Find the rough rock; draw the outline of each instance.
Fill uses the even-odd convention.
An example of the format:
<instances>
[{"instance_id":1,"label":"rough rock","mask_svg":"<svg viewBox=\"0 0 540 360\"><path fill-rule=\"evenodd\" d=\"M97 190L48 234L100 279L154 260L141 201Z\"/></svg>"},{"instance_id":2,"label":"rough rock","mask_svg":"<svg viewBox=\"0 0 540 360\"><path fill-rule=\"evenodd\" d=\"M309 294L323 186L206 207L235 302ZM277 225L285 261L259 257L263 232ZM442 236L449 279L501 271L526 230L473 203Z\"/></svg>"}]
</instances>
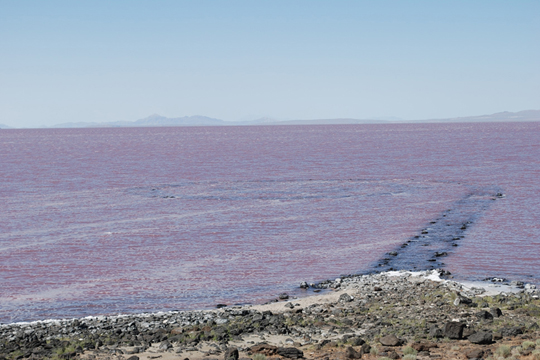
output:
<instances>
[{"instance_id":1,"label":"rough rock","mask_svg":"<svg viewBox=\"0 0 540 360\"><path fill-rule=\"evenodd\" d=\"M469 305L473 303L473 301L469 298L465 297L458 293L457 297L456 298L453 303L455 306L464 305Z\"/></svg>"},{"instance_id":2,"label":"rough rock","mask_svg":"<svg viewBox=\"0 0 540 360\"><path fill-rule=\"evenodd\" d=\"M494 316L492 317L497 317L497 318L503 315L501 309L496 307L492 307L494 308L490 308L490 313Z\"/></svg>"},{"instance_id":3,"label":"rough rock","mask_svg":"<svg viewBox=\"0 0 540 360\"><path fill-rule=\"evenodd\" d=\"M481 349L469 349L464 352L464 355L469 359L481 359L484 355L484 351Z\"/></svg>"},{"instance_id":4,"label":"rough rock","mask_svg":"<svg viewBox=\"0 0 540 360\"><path fill-rule=\"evenodd\" d=\"M371 346L369 344L365 343L361 346L361 348L359 352L362 356L365 354L369 354L371 350Z\"/></svg>"},{"instance_id":5,"label":"rough rock","mask_svg":"<svg viewBox=\"0 0 540 360\"><path fill-rule=\"evenodd\" d=\"M350 302L354 300L354 298L348 294L346 293L345 293L340 296L338 301L341 302Z\"/></svg>"},{"instance_id":6,"label":"rough rock","mask_svg":"<svg viewBox=\"0 0 540 360\"><path fill-rule=\"evenodd\" d=\"M379 340L382 345L387 346L398 346L402 345L403 341L392 334L381 337Z\"/></svg>"},{"instance_id":7,"label":"rough rock","mask_svg":"<svg viewBox=\"0 0 540 360\"><path fill-rule=\"evenodd\" d=\"M493 337L491 332L487 331L481 331L473 334L468 337L468 339L471 343L476 344L491 344L493 341Z\"/></svg>"},{"instance_id":8,"label":"rough rock","mask_svg":"<svg viewBox=\"0 0 540 360\"><path fill-rule=\"evenodd\" d=\"M365 344L365 342L362 338L358 337L355 337L348 341L354 346L361 346Z\"/></svg>"},{"instance_id":9,"label":"rough rock","mask_svg":"<svg viewBox=\"0 0 540 360\"><path fill-rule=\"evenodd\" d=\"M449 322L444 325L443 335L444 337L448 337L450 339L462 339L463 331L465 324L458 322Z\"/></svg>"},{"instance_id":10,"label":"rough rock","mask_svg":"<svg viewBox=\"0 0 540 360\"><path fill-rule=\"evenodd\" d=\"M476 314L476 315L479 320L493 320L494 316L490 312L486 311L481 311Z\"/></svg>"},{"instance_id":11,"label":"rough rock","mask_svg":"<svg viewBox=\"0 0 540 360\"><path fill-rule=\"evenodd\" d=\"M237 348L230 348L225 352L224 359L227 360L238 360L239 356L239 353Z\"/></svg>"},{"instance_id":12,"label":"rough rock","mask_svg":"<svg viewBox=\"0 0 540 360\"><path fill-rule=\"evenodd\" d=\"M249 350L253 353L259 353L264 355L269 356L276 354L278 348L275 346L267 344L257 344L259 345L252 346Z\"/></svg>"},{"instance_id":13,"label":"rough rock","mask_svg":"<svg viewBox=\"0 0 540 360\"><path fill-rule=\"evenodd\" d=\"M348 359L361 359L362 355L363 354L358 353L354 348L349 346L349 347L346 348L345 354L345 358Z\"/></svg>"},{"instance_id":14,"label":"rough rock","mask_svg":"<svg viewBox=\"0 0 540 360\"><path fill-rule=\"evenodd\" d=\"M443 336L443 331L436 326L438 325L432 325L429 330L429 336L433 338L442 338Z\"/></svg>"},{"instance_id":15,"label":"rough rock","mask_svg":"<svg viewBox=\"0 0 540 360\"><path fill-rule=\"evenodd\" d=\"M518 335L523 334L523 332L521 328L519 327L506 327L502 329L501 330L502 336L509 337L517 336Z\"/></svg>"},{"instance_id":16,"label":"rough rock","mask_svg":"<svg viewBox=\"0 0 540 360\"><path fill-rule=\"evenodd\" d=\"M277 354L283 357L288 358L294 359L303 358L303 352L300 350L296 348L290 347L281 347L276 350Z\"/></svg>"},{"instance_id":17,"label":"rough rock","mask_svg":"<svg viewBox=\"0 0 540 360\"><path fill-rule=\"evenodd\" d=\"M421 341L411 344L411 347L419 352L424 351L428 351L433 348L437 348L438 347L437 344L429 342L424 341Z\"/></svg>"}]
</instances>

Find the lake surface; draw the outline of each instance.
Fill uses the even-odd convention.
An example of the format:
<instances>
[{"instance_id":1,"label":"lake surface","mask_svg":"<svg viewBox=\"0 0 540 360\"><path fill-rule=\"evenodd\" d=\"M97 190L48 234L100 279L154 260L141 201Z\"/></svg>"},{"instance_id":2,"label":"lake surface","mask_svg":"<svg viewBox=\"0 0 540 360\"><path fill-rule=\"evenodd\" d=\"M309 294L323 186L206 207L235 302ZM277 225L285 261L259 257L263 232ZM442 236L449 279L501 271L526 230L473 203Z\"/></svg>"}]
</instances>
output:
<instances>
[{"instance_id":1,"label":"lake surface","mask_svg":"<svg viewBox=\"0 0 540 360\"><path fill-rule=\"evenodd\" d=\"M0 130L0 322L165 310L210 308L219 303L231 304L264 302L283 292L298 294L300 281L316 282L341 275L397 268L445 267L458 279L481 279L494 276L540 284L540 123L415 124L223 127ZM430 261L436 251L449 254Z\"/></svg>"}]
</instances>

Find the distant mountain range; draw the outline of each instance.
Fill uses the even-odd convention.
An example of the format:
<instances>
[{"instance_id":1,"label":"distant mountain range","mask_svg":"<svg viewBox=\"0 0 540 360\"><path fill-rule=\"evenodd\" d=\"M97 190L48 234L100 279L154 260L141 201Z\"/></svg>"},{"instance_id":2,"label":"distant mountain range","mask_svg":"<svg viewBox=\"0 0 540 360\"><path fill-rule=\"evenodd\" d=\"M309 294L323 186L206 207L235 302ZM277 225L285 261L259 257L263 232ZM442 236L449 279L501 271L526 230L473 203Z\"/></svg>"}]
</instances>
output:
<instances>
[{"instance_id":1,"label":"distant mountain range","mask_svg":"<svg viewBox=\"0 0 540 360\"><path fill-rule=\"evenodd\" d=\"M189 116L173 118L169 118L156 114L134 121L123 121L96 123L97 122L76 122L64 123L52 126L52 128L81 128L104 127L165 127L188 126L245 126L268 125L300 125L345 124L377 124L400 123L439 123L462 122L523 122L540 121L540 110L527 110L518 112L501 112L487 115L451 118L418 120L403 120L396 118L350 119L352 118L321 119L301 120L291 120L281 121L269 118L264 118L248 121L226 121L204 116ZM0 124L0 128L11 128L8 126Z\"/></svg>"},{"instance_id":2,"label":"distant mountain range","mask_svg":"<svg viewBox=\"0 0 540 360\"><path fill-rule=\"evenodd\" d=\"M463 117L440 119L427 120L409 121L410 122L529 122L540 121L540 110L524 110L526 111L514 112L501 112L488 115L475 116Z\"/></svg>"},{"instance_id":3,"label":"distant mountain range","mask_svg":"<svg viewBox=\"0 0 540 360\"><path fill-rule=\"evenodd\" d=\"M155 114L153 114L145 118L134 121L123 121L100 123L74 122L60 124L51 126L55 128L68 128L91 127L143 127L192 126L220 126L228 124L225 121L204 116L188 116L176 118L169 118Z\"/></svg>"},{"instance_id":4,"label":"distant mountain range","mask_svg":"<svg viewBox=\"0 0 540 360\"><path fill-rule=\"evenodd\" d=\"M12 128L8 126L3 124L0 124L0 129L9 129Z\"/></svg>"}]
</instances>

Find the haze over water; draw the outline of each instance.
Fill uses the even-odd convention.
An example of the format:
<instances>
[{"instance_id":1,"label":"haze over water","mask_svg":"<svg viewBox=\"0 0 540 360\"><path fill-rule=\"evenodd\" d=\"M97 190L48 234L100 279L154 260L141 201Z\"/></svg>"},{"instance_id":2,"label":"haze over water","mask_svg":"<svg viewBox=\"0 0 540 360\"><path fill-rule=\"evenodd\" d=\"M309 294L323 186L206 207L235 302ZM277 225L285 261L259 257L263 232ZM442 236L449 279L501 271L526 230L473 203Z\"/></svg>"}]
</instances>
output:
<instances>
[{"instance_id":1,"label":"haze over water","mask_svg":"<svg viewBox=\"0 0 540 360\"><path fill-rule=\"evenodd\" d=\"M263 302L283 291L293 292L301 281L318 281L344 274L372 271L387 252L398 248L447 211L464 212L463 199L473 199L473 204L483 204L496 192L504 193L504 198L474 208L474 221L442 263L459 279L479 279L494 276L540 283L540 186L540 123L461 123L457 124L419 124L240 127L139 128L0 130L0 322L161 310L210 308L219 303Z\"/></svg>"}]
</instances>

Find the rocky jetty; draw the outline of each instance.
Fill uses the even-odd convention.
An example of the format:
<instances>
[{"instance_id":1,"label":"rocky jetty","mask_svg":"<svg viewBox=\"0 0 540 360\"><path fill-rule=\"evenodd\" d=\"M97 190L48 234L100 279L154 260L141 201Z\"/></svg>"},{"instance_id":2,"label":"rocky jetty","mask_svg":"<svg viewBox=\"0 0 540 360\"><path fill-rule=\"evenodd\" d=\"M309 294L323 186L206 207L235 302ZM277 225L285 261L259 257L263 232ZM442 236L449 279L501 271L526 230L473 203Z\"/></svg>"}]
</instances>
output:
<instances>
[{"instance_id":1,"label":"rocky jetty","mask_svg":"<svg viewBox=\"0 0 540 360\"><path fill-rule=\"evenodd\" d=\"M540 307L539 292L532 285L518 284L508 293L490 294L478 287L466 287L459 283L438 278L441 270L415 274L400 272L348 277L326 282L321 286L328 289L325 294L294 300L284 294L277 294L276 301L265 305L235 307L223 306L216 310L93 317L0 325L0 359L158 359L262 359L266 358L295 359L432 359L507 358L540 359Z\"/></svg>"}]
</instances>

